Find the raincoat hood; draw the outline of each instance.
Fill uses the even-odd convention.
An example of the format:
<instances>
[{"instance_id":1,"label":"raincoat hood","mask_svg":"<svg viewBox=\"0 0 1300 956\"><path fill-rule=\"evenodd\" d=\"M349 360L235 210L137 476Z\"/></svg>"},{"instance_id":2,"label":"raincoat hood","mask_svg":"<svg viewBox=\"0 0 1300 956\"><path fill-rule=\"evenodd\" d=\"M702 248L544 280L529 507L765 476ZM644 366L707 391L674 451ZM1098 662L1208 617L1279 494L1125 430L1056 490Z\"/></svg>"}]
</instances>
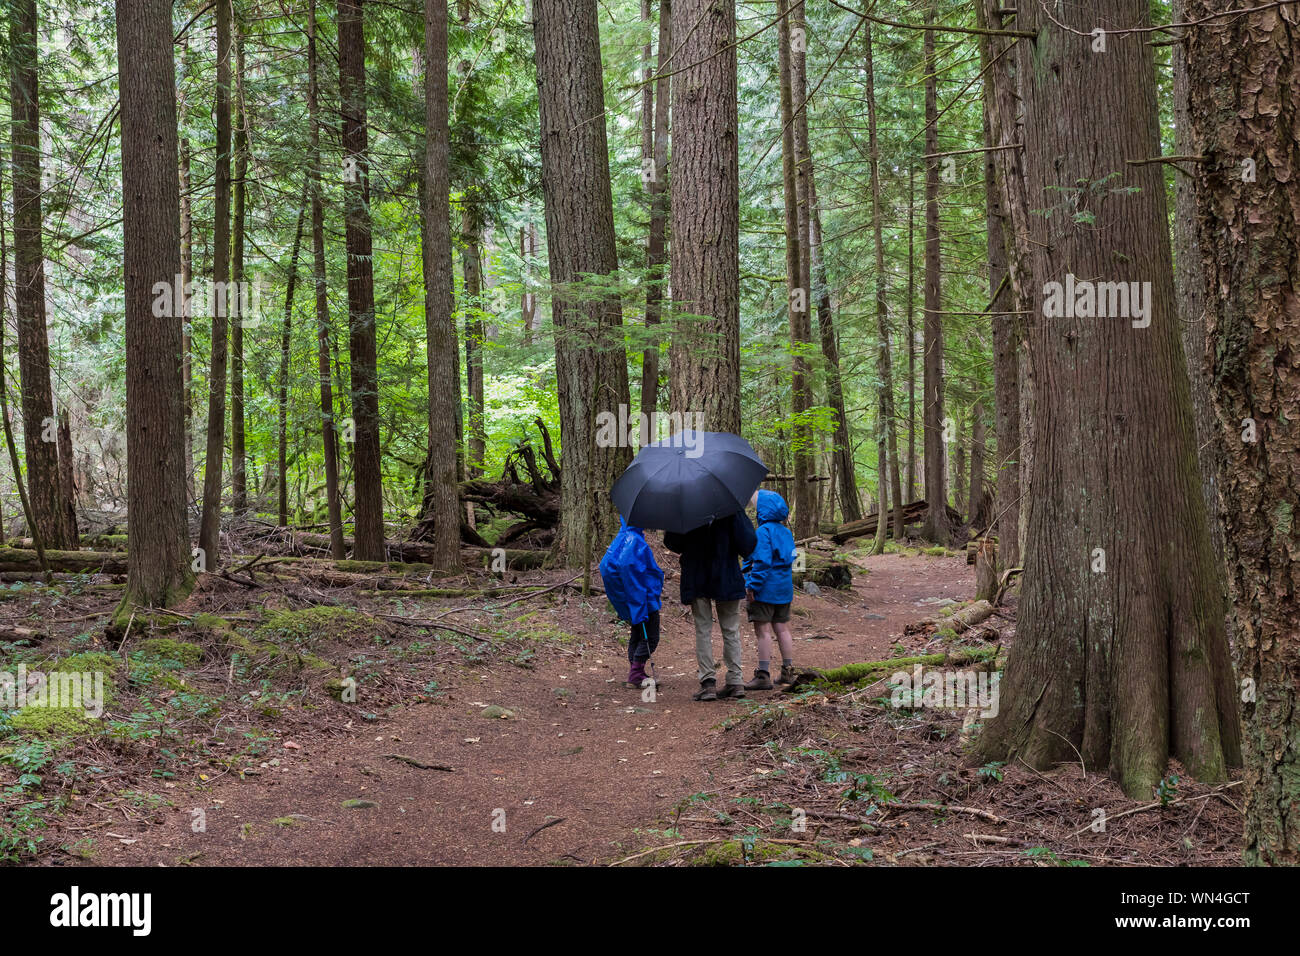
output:
<instances>
[{"instance_id":1,"label":"raincoat hood","mask_svg":"<svg viewBox=\"0 0 1300 956\"><path fill-rule=\"evenodd\" d=\"M789 517L789 511L787 503L779 493L768 490L759 490L757 498L757 516L760 522L766 522L770 521L783 522Z\"/></svg>"}]
</instances>

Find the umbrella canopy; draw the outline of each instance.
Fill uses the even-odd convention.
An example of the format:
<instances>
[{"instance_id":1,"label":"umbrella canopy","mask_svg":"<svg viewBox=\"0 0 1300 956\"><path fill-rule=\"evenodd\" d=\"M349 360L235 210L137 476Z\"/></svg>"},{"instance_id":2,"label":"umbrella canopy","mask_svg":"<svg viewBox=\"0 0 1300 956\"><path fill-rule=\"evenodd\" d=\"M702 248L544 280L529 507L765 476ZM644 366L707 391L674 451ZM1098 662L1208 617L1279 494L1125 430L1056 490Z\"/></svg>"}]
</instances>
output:
<instances>
[{"instance_id":1,"label":"umbrella canopy","mask_svg":"<svg viewBox=\"0 0 1300 956\"><path fill-rule=\"evenodd\" d=\"M645 446L611 488L611 499L628 524L640 527L683 533L743 510L769 470L746 440L734 434L685 430L666 439Z\"/></svg>"}]
</instances>

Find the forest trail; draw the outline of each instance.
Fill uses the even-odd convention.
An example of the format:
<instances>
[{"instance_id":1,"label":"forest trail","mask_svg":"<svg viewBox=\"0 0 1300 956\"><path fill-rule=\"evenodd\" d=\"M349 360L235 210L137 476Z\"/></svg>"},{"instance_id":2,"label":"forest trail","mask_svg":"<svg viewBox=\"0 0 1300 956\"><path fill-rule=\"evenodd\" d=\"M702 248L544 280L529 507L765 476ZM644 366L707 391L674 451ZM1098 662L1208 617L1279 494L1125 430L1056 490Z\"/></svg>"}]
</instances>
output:
<instances>
[{"instance_id":1,"label":"forest trail","mask_svg":"<svg viewBox=\"0 0 1300 956\"><path fill-rule=\"evenodd\" d=\"M353 720L336 735L281 739L256 774L177 783L165 794L172 803L151 821L114 819L94 826L101 844L90 863L98 865L527 865L606 862L634 852L654 841L634 830L665 827L675 803L732 775L720 722L770 694L751 694L748 702L695 703L689 698L696 688L692 626L675 603L666 603L657 665L664 684L655 703L623 685L627 663L613 626L598 635L578 631L581 644L547 644L529 670L504 664L447 666L437 700L400 709L372 721ZM851 591L796 596L793 624L797 665L828 666L887 656L905 624L923 617L937 600L970 598L974 576L961 557L888 555L858 559L863 569ZM744 623L746 677L754 667L752 628ZM489 704L508 708L515 716L490 720L481 713ZM395 754L454 770L422 769L388 755ZM676 598L676 575L665 582L665 598ZM205 829L195 833L196 809L203 809ZM345 807L347 801L368 801L373 806Z\"/></svg>"}]
</instances>

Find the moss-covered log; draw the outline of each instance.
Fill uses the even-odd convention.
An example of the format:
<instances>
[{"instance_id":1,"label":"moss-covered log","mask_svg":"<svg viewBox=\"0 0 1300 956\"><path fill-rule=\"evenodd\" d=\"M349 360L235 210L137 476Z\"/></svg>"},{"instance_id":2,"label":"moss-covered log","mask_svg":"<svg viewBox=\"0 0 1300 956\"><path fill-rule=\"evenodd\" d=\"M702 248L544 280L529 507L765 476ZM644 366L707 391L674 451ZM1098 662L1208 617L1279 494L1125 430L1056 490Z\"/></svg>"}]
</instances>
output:
<instances>
[{"instance_id":1,"label":"moss-covered log","mask_svg":"<svg viewBox=\"0 0 1300 956\"><path fill-rule=\"evenodd\" d=\"M125 574L127 570L127 558L124 552L69 551L48 550L45 552L50 571L66 573L94 573ZM0 572L37 572L41 570L36 550L4 547L0 549Z\"/></svg>"},{"instance_id":2,"label":"moss-covered log","mask_svg":"<svg viewBox=\"0 0 1300 956\"><path fill-rule=\"evenodd\" d=\"M795 586L800 586L806 581L811 581L821 587L840 589L849 589L852 585L852 570L848 564L804 552L805 570L792 573Z\"/></svg>"},{"instance_id":3,"label":"moss-covered log","mask_svg":"<svg viewBox=\"0 0 1300 956\"><path fill-rule=\"evenodd\" d=\"M499 566L494 567L498 551L503 551L505 559L505 568L509 570L536 570L545 567L551 556L551 551L536 549L492 549L483 551L481 564L485 567L495 570L500 570Z\"/></svg>"},{"instance_id":4,"label":"moss-covered log","mask_svg":"<svg viewBox=\"0 0 1300 956\"><path fill-rule=\"evenodd\" d=\"M997 647L961 649L950 654L940 653L851 663L837 668L811 670L800 673L788 690L793 691L818 681L837 684L852 684L867 678L878 678L902 669L908 669L917 665L933 667L958 666L995 660L998 651Z\"/></svg>"},{"instance_id":5,"label":"moss-covered log","mask_svg":"<svg viewBox=\"0 0 1300 956\"><path fill-rule=\"evenodd\" d=\"M963 607L953 605L935 617L911 623L905 626L904 633L914 634L948 630L956 634L960 634L980 624L993 614L995 609L992 604L984 600L977 600Z\"/></svg>"}]
</instances>

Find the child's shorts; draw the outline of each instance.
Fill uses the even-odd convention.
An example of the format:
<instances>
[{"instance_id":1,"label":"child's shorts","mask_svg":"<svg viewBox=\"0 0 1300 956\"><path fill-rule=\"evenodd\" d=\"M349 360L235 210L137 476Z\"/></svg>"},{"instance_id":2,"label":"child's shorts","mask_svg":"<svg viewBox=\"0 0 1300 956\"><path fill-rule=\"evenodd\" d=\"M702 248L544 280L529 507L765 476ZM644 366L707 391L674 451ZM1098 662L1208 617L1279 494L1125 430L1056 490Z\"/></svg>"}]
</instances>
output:
<instances>
[{"instance_id":1,"label":"child's shorts","mask_svg":"<svg viewBox=\"0 0 1300 956\"><path fill-rule=\"evenodd\" d=\"M755 623L787 623L790 619L791 603L777 604L755 601L748 605L748 621Z\"/></svg>"}]
</instances>

